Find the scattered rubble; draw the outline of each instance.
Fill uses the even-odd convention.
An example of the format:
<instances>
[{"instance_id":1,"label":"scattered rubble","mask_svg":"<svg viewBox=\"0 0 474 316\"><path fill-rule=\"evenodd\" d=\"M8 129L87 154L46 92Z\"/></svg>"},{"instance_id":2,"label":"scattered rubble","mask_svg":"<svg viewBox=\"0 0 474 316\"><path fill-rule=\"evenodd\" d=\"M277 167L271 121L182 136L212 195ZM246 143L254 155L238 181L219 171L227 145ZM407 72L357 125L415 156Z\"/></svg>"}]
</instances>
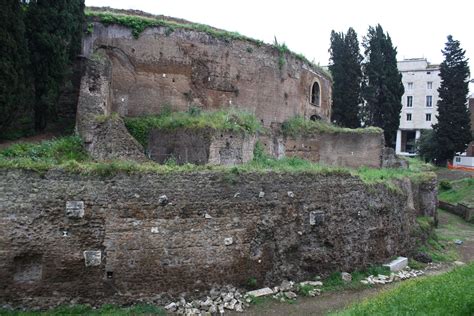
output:
<instances>
[{"instance_id":1,"label":"scattered rubble","mask_svg":"<svg viewBox=\"0 0 474 316\"><path fill-rule=\"evenodd\" d=\"M374 285L379 284L387 284L392 282L414 278L424 275L424 271L418 270L413 270L407 267L405 269L398 272L393 272L389 275L380 274L376 276L372 275L361 281L361 283L366 284Z\"/></svg>"},{"instance_id":2,"label":"scattered rubble","mask_svg":"<svg viewBox=\"0 0 474 316\"><path fill-rule=\"evenodd\" d=\"M207 316L207 315L224 314L226 310L232 310L243 313L244 307L248 307L248 304L239 290L231 286L226 286L220 289L212 289L209 294L205 299L188 301L182 296L179 301L170 303L164 307L168 312L180 315Z\"/></svg>"},{"instance_id":3,"label":"scattered rubble","mask_svg":"<svg viewBox=\"0 0 474 316\"><path fill-rule=\"evenodd\" d=\"M352 277L350 273L344 272L342 272L341 275L342 280L345 282L347 282L347 283L352 281Z\"/></svg>"}]
</instances>

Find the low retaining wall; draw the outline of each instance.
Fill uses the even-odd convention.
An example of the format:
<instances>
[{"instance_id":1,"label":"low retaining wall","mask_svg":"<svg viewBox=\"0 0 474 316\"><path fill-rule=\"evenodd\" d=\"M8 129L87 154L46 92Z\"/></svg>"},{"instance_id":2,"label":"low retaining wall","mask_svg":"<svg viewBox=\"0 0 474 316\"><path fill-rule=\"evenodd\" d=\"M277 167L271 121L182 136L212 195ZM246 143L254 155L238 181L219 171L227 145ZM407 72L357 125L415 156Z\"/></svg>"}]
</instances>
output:
<instances>
[{"instance_id":1,"label":"low retaining wall","mask_svg":"<svg viewBox=\"0 0 474 316\"><path fill-rule=\"evenodd\" d=\"M462 204L453 204L439 200L439 208L459 216L465 220L470 222L474 222L474 209L469 207Z\"/></svg>"},{"instance_id":2,"label":"low retaining wall","mask_svg":"<svg viewBox=\"0 0 474 316\"><path fill-rule=\"evenodd\" d=\"M256 139L255 135L249 135L244 133L219 131L205 128L207 129L192 129L164 130L152 129L150 136L147 150L150 158L159 163L163 163L170 159L175 159L178 164L190 163L200 165L206 164L217 165L234 165L246 163L253 159L253 153Z\"/></svg>"},{"instance_id":3,"label":"low retaining wall","mask_svg":"<svg viewBox=\"0 0 474 316\"><path fill-rule=\"evenodd\" d=\"M16 170L0 170L0 293L0 304L48 306L73 299L79 303L99 304L109 302L125 304L142 300L157 303L182 293L192 294L218 284L245 285L250 278L255 278L260 286L274 284L284 279L301 280L336 271L350 271L383 262L396 255L408 255L415 246L416 217L422 212L414 208L421 196L412 192L410 185L401 185L399 194L383 185L368 186L354 176L337 174L331 175L303 173L246 173L216 172L118 175L106 177L78 175L52 170L45 174Z\"/></svg>"},{"instance_id":4,"label":"low retaining wall","mask_svg":"<svg viewBox=\"0 0 474 316\"><path fill-rule=\"evenodd\" d=\"M287 157L299 157L313 162L331 166L351 167L356 168L364 166L368 167L379 168L382 166L382 160L384 145L383 133L331 133L329 132L304 135L296 137L284 136L262 136L260 138L265 147L267 152L271 155L278 158Z\"/></svg>"}]
</instances>

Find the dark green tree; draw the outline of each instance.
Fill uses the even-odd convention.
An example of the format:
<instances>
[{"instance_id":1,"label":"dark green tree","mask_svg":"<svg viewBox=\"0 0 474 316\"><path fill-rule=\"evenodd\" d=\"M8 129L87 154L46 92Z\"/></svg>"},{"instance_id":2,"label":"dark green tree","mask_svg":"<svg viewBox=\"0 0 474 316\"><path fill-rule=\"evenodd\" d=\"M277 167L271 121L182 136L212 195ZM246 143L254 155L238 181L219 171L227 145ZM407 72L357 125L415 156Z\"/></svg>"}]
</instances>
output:
<instances>
[{"instance_id":1,"label":"dark green tree","mask_svg":"<svg viewBox=\"0 0 474 316\"><path fill-rule=\"evenodd\" d=\"M43 130L48 122L56 119L58 101L61 88L64 84L64 80L74 58L79 51L84 17L84 0L31 0L28 5L26 23L31 62L31 70L35 89L34 112L36 130Z\"/></svg>"},{"instance_id":2,"label":"dark green tree","mask_svg":"<svg viewBox=\"0 0 474 316\"><path fill-rule=\"evenodd\" d=\"M360 127L360 120L358 116L359 111L359 107L362 101L361 96L361 89L362 75L361 66L362 58L356 33L353 28L349 28L346 34L342 33L331 32L331 38L330 57L331 63L329 67L331 73L334 81L332 95L333 102L331 120L341 126L353 128Z\"/></svg>"},{"instance_id":3,"label":"dark green tree","mask_svg":"<svg viewBox=\"0 0 474 316\"><path fill-rule=\"evenodd\" d=\"M468 60L465 56L465 52L460 46L459 41L455 40L449 34L445 48L442 52L445 58L440 67L441 86L438 90L439 95L437 120L438 118L438 123L433 126L438 149L436 159L437 164L445 164L447 160L452 158L456 154L465 150L472 137L470 129L470 114L467 105L468 86L470 73L468 65Z\"/></svg>"},{"instance_id":4,"label":"dark green tree","mask_svg":"<svg viewBox=\"0 0 474 316\"><path fill-rule=\"evenodd\" d=\"M439 147L436 140L434 131L430 129L431 130L422 130L420 138L416 141L417 152L420 157L427 162L431 162L435 159L438 154L438 149Z\"/></svg>"},{"instance_id":5,"label":"dark green tree","mask_svg":"<svg viewBox=\"0 0 474 316\"><path fill-rule=\"evenodd\" d=\"M28 85L28 77L26 73L26 69L28 65L28 54L26 41L24 37L25 30L23 20L23 13L19 0L5 0L0 3L0 136L9 127L20 114L24 113L28 103L28 96L30 88Z\"/></svg>"},{"instance_id":6,"label":"dark green tree","mask_svg":"<svg viewBox=\"0 0 474 316\"><path fill-rule=\"evenodd\" d=\"M364 78L363 87L363 96L365 100L364 111L364 120L366 125L376 126L382 128L384 132L386 146L394 147L400 120L400 112L402 107L401 100L404 92L404 88L401 80L402 76L398 71L396 57L397 53L396 49L393 45L389 35L384 33L383 29L379 24L375 27L369 27L368 33L363 42L365 50Z\"/></svg>"}]
</instances>

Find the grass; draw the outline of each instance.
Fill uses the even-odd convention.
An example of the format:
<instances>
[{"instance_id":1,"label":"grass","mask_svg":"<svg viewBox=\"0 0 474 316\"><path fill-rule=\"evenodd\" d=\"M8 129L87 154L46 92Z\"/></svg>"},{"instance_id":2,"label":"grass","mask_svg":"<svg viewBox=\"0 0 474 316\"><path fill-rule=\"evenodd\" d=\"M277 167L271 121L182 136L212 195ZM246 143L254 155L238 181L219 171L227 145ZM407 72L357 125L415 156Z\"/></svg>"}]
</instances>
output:
<instances>
[{"instance_id":1,"label":"grass","mask_svg":"<svg viewBox=\"0 0 474 316\"><path fill-rule=\"evenodd\" d=\"M203 129L208 128L210 129L254 134L262 130L261 124L253 114L244 111L233 109L222 110L211 112L202 112L193 108L186 112L177 112L165 111L156 116L149 116L130 118L125 118L125 124L130 133L145 147L147 147L149 134L152 129L173 130L181 128L192 129Z\"/></svg>"},{"instance_id":2,"label":"grass","mask_svg":"<svg viewBox=\"0 0 474 316\"><path fill-rule=\"evenodd\" d=\"M398 193L402 192L393 181L405 177L414 179L432 177L432 174L409 169L375 169L365 168L353 169L338 167L331 167L318 164L299 158L290 158L276 159L265 154L263 147L258 142L254 152L254 159L248 163L232 167L225 166L195 165L190 164L178 165L172 161L162 165L153 162L141 163L130 161L95 162L87 155L81 144L81 140L75 136L69 136L35 144L25 143L18 143L0 151L0 169L20 169L36 171L42 173L52 169L56 169L78 174L105 176L112 176L118 173L134 174L138 173L211 172L221 173L224 180L230 184L236 184L241 173L265 173L269 172L286 173L304 173L324 175L338 175L359 177L366 185L383 184ZM198 126L202 122L199 118L194 126ZM244 130L240 124L236 129Z\"/></svg>"},{"instance_id":3,"label":"grass","mask_svg":"<svg viewBox=\"0 0 474 316\"><path fill-rule=\"evenodd\" d=\"M102 23L107 25L114 24L125 26L132 30L132 35L137 39L146 28L153 27L164 27L168 28L165 32L166 36L171 35L177 29L191 30L205 33L215 38L229 42L235 40L240 40L252 43L259 47L263 45L263 41L255 39L242 35L237 32L231 32L217 29L207 25L195 23L180 23L173 21L162 19L114 12L106 11L94 11L86 8L85 13L89 19L96 19ZM333 79L329 72L318 65L311 62L304 56L291 51L284 45L274 45L270 46L279 51L279 64L280 70L284 63L284 56L281 52L284 46L284 53L288 53L297 59L309 65L331 80Z\"/></svg>"},{"instance_id":4,"label":"grass","mask_svg":"<svg viewBox=\"0 0 474 316\"><path fill-rule=\"evenodd\" d=\"M52 164L60 164L69 161L83 162L88 158L87 154L82 145L81 139L77 136L69 136L55 139L41 142L42 143L16 143L1 151L0 152L0 158L11 160L29 160L33 162L38 162Z\"/></svg>"},{"instance_id":5,"label":"grass","mask_svg":"<svg viewBox=\"0 0 474 316\"><path fill-rule=\"evenodd\" d=\"M418 251L428 254L434 262L451 262L457 260L459 256L450 238L448 238L441 236L435 232L432 232L429 239L428 239L426 244L419 247Z\"/></svg>"},{"instance_id":6,"label":"grass","mask_svg":"<svg viewBox=\"0 0 474 316\"><path fill-rule=\"evenodd\" d=\"M450 182L451 187L450 189L448 185L444 184L444 190L440 185L440 192L439 196L438 196L440 200L454 204L461 203L474 208L474 178L467 178Z\"/></svg>"},{"instance_id":7,"label":"grass","mask_svg":"<svg viewBox=\"0 0 474 316\"><path fill-rule=\"evenodd\" d=\"M474 263L465 267L459 268L445 274L426 278L413 279L399 284L397 287L383 292L375 297L364 300L337 314L338 315L442 315L464 315L469 316L474 314Z\"/></svg>"},{"instance_id":8,"label":"grass","mask_svg":"<svg viewBox=\"0 0 474 316\"><path fill-rule=\"evenodd\" d=\"M2 309L0 309L0 315L9 316L30 316L53 315L51 316L60 315L90 315L92 316L97 315L117 316L140 315L166 315L166 312L162 308L152 305L141 304L128 307L121 307L108 304L96 309L89 306L82 305L60 306L50 310L41 312L36 312L30 311L26 312L22 311L13 311Z\"/></svg>"},{"instance_id":9,"label":"grass","mask_svg":"<svg viewBox=\"0 0 474 316\"><path fill-rule=\"evenodd\" d=\"M296 116L283 123L282 128L284 135L289 136L298 136L307 134L322 133L341 133L364 134L380 134L383 132L382 129L375 127L360 128L356 129L344 128L322 121L316 121L308 120L300 116Z\"/></svg>"}]
</instances>

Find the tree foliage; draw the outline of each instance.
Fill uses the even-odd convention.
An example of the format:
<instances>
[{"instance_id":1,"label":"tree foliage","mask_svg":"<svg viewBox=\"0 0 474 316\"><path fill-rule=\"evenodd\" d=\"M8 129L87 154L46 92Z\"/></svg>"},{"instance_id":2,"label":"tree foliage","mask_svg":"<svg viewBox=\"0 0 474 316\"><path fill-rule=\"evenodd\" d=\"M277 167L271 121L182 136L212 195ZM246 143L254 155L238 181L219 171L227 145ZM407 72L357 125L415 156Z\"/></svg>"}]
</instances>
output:
<instances>
[{"instance_id":1,"label":"tree foliage","mask_svg":"<svg viewBox=\"0 0 474 316\"><path fill-rule=\"evenodd\" d=\"M459 41L455 40L449 35L446 43L445 48L442 52L445 58L440 67L441 84L439 90L438 113L437 117L438 123L433 126L435 134L435 140L438 146L438 151L436 156L437 162L442 164L453 157L455 153L464 151L472 138L471 131L469 110L466 105L468 92L468 79L470 75L468 64L468 60L465 56L465 52L460 46Z\"/></svg>"},{"instance_id":2,"label":"tree foliage","mask_svg":"<svg viewBox=\"0 0 474 316\"><path fill-rule=\"evenodd\" d=\"M73 59L80 49L80 42L84 17L84 0L37 0L29 2L27 10L26 23L31 62L31 70L34 83L35 93L34 104L35 130L41 130L45 128L49 119L54 119L57 112L57 105L62 84Z\"/></svg>"},{"instance_id":3,"label":"tree foliage","mask_svg":"<svg viewBox=\"0 0 474 316\"><path fill-rule=\"evenodd\" d=\"M366 125L381 127L384 131L386 145L393 147L395 142L397 130L399 126L400 118L400 112L402 107L401 98L404 92L404 88L401 79L402 77L398 70L396 57L397 52L392 43L390 36L385 34L382 26L378 25L375 27L369 27L368 33L363 42L363 46L365 50L364 78L363 87L363 96L365 100L364 111L364 120Z\"/></svg>"},{"instance_id":4,"label":"tree foliage","mask_svg":"<svg viewBox=\"0 0 474 316\"><path fill-rule=\"evenodd\" d=\"M23 20L23 14L19 0L5 0L0 3L0 105L0 134L27 108L29 90L26 70L28 65L28 52L25 37L25 30Z\"/></svg>"},{"instance_id":5,"label":"tree foliage","mask_svg":"<svg viewBox=\"0 0 474 316\"><path fill-rule=\"evenodd\" d=\"M362 101L361 96L361 89L362 75L361 66L362 58L356 33L353 28L349 28L346 34L342 33L331 32L330 58L331 62L329 69L333 77L333 93L332 97L333 101L331 120L340 126L354 128L360 127L359 112L359 107Z\"/></svg>"}]
</instances>

